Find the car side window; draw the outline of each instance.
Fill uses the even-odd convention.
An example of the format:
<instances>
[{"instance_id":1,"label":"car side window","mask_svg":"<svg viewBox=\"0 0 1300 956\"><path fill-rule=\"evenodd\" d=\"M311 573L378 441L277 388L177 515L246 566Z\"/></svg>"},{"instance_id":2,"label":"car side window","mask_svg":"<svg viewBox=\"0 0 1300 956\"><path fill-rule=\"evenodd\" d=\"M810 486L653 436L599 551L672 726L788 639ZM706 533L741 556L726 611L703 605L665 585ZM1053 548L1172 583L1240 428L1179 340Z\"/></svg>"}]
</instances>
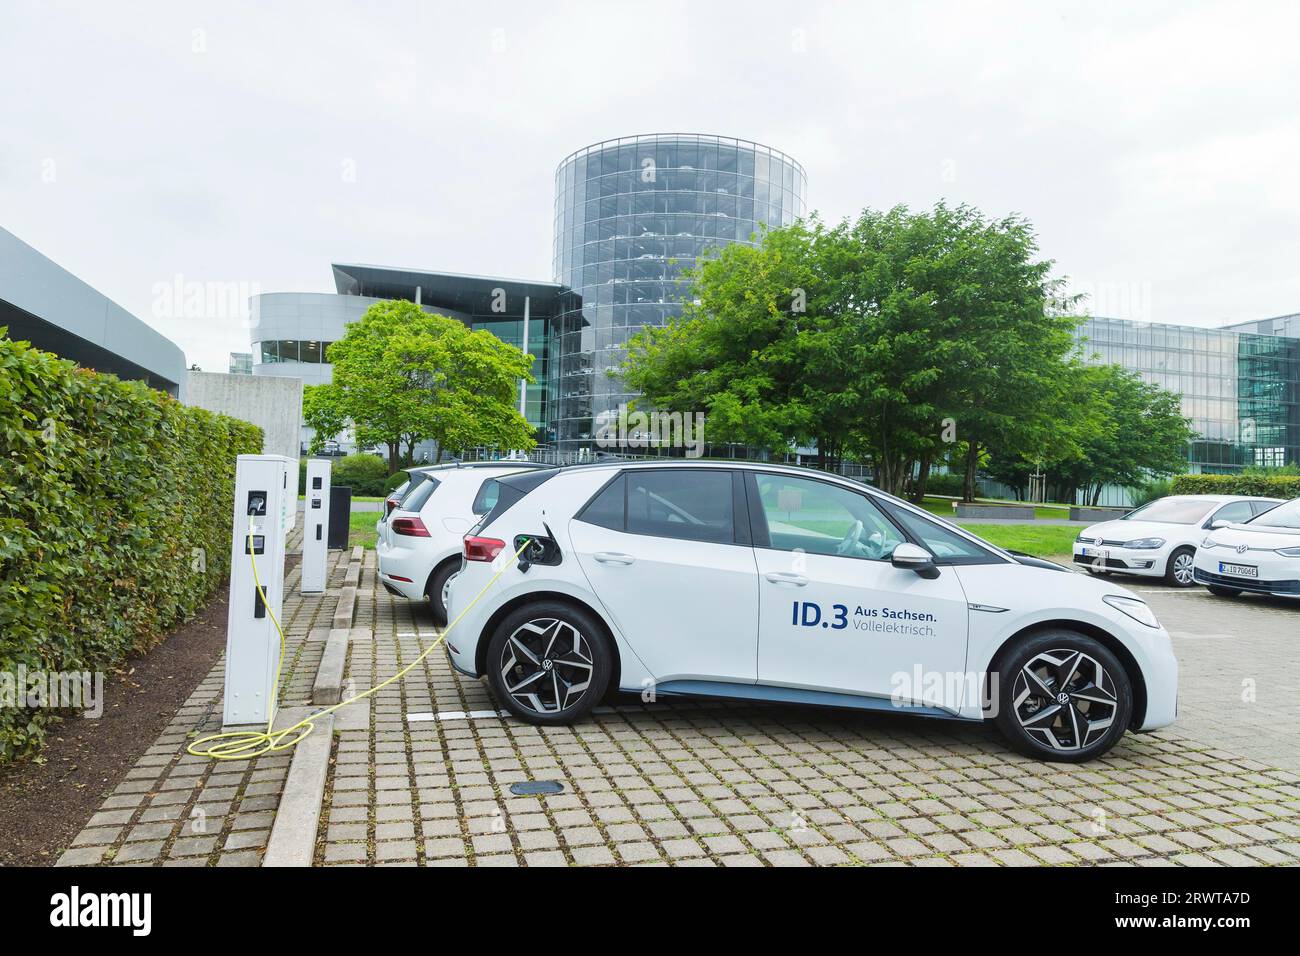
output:
<instances>
[{"instance_id":1,"label":"car side window","mask_svg":"<svg viewBox=\"0 0 1300 956\"><path fill-rule=\"evenodd\" d=\"M829 483L788 475L759 473L754 476L762 515L767 527L768 544L772 549L875 560L888 560L896 546L904 540L902 534L865 495Z\"/></svg>"},{"instance_id":2,"label":"car side window","mask_svg":"<svg viewBox=\"0 0 1300 956\"><path fill-rule=\"evenodd\" d=\"M729 471L683 468L667 470L632 470L624 473L623 479L626 483L626 532L678 539L731 544L736 540L732 475Z\"/></svg>"},{"instance_id":3,"label":"car side window","mask_svg":"<svg viewBox=\"0 0 1300 956\"><path fill-rule=\"evenodd\" d=\"M626 527L626 480L621 474L594 496L576 516L577 520L618 531L624 531Z\"/></svg>"},{"instance_id":4,"label":"car side window","mask_svg":"<svg viewBox=\"0 0 1300 956\"><path fill-rule=\"evenodd\" d=\"M1262 500L1253 500L1251 504L1254 514L1257 515L1263 514L1277 507L1279 503L1274 501Z\"/></svg>"},{"instance_id":5,"label":"car side window","mask_svg":"<svg viewBox=\"0 0 1300 956\"><path fill-rule=\"evenodd\" d=\"M1005 559L937 522L921 516L889 500L881 504L907 532L933 555L937 564L969 564L1002 563Z\"/></svg>"},{"instance_id":6,"label":"car side window","mask_svg":"<svg viewBox=\"0 0 1300 956\"><path fill-rule=\"evenodd\" d=\"M1243 522L1254 516L1250 501L1237 501L1225 505L1213 514L1209 519L1211 523L1216 521Z\"/></svg>"}]
</instances>

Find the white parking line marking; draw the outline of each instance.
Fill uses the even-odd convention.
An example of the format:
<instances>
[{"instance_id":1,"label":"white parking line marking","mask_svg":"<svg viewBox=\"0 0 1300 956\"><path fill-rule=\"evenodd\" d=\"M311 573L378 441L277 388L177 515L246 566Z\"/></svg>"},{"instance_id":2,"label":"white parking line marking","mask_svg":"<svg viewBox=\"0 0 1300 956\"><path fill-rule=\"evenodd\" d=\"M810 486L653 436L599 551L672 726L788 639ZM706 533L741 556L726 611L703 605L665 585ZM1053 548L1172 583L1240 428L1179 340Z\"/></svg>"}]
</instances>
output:
<instances>
[{"instance_id":1,"label":"white parking line marking","mask_svg":"<svg viewBox=\"0 0 1300 956\"><path fill-rule=\"evenodd\" d=\"M466 712L461 711L431 712L408 713L406 720L411 723L459 720L490 719L502 719L509 715L505 711L483 710Z\"/></svg>"}]
</instances>

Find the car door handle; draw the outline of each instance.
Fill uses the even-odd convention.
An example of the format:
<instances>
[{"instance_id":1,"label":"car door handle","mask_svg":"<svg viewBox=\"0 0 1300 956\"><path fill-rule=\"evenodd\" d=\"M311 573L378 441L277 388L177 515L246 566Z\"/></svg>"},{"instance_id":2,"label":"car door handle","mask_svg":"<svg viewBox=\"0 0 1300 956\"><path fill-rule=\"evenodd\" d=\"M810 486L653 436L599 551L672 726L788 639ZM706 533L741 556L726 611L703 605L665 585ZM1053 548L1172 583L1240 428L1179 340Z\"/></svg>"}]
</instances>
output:
<instances>
[{"instance_id":1,"label":"car door handle","mask_svg":"<svg viewBox=\"0 0 1300 956\"><path fill-rule=\"evenodd\" d=\"M593 553L593 557L596 561L607 564L622 565L631 565L635 559L633 556L623 553L602 551Z\"/></svg>"},{"instance_id":2,"label":"car door handle","mask_svg":"<svg viewBox=\"0 0 1300 956\"><path fill-rule=\"evenodd\" d=\"M768 572L764 575L767 581L778 585L782 584L802 587L808 583L808 578L802 575L788 572Z\"/></svg>"}]
</instances>

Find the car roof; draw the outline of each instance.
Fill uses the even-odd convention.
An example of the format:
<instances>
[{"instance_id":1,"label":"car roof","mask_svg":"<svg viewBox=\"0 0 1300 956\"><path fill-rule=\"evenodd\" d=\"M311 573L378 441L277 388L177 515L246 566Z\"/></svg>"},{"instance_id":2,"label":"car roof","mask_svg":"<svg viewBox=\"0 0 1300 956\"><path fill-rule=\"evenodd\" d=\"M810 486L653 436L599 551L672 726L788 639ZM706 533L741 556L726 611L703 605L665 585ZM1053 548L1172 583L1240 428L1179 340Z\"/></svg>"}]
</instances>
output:
<instances>
[{"instance_id":1,"label":"car roof","mask_svg":"<svg viewBox=\"0 0 1300 956\"><path fill-rule=\"evenodd\" d=\"M501 459L492 461L478 461L468 462L456 461L424 466L416 466L405 470L410 474L418 473L423 474L450 470L496 468L506 468L515 470L548 469L556 466L537 462L522 460Z\"/></svg>"}]
</instances>

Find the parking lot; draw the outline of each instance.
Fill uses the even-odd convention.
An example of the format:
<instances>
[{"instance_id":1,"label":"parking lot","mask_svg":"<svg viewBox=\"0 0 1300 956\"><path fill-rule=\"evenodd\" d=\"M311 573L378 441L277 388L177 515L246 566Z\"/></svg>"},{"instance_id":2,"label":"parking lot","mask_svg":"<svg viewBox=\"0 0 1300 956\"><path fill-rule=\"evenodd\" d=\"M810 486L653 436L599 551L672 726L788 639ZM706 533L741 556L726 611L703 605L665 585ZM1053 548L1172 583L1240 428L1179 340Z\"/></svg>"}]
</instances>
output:
<instances>
[{"instance_id":1,"label":"parking lot","mask_svg":"<svg viewBox=\"0 0 1300 956\"><path fill-rule=\"evenodd\" d=\"M1294 643L1300 607L1253 597L1233 601L1137 584L1172 633L1183 668L1179 722L1155 735L1129 736L1104 759L1081 765L1039 763L1009 752L995 732L967 724L794 707L626 700L571 728L539 728L499 717L486 686L454 672L439 649L404 681L340 712L315 851L317 864L475 865L651 864L764 866L887 863L935 866L1041 864L1215 865L1300 863L1300 664ZM287 754L217 765L182 754L189 731L211 728L221 682L216 671L61 861L183 865L258 865L283 787ZM351 693L364 690L415 657L438 634L421 607L391 597L375 585L374 554L368 551L347 667ZM309 636L320 626L321 601L287 601L292 653L303 671L318 652ZM511 795L511 783L556 780L564 792L542 797ZM285 700L301 705L304 684L295 676Z\"/></svg>"}]
</instances>

